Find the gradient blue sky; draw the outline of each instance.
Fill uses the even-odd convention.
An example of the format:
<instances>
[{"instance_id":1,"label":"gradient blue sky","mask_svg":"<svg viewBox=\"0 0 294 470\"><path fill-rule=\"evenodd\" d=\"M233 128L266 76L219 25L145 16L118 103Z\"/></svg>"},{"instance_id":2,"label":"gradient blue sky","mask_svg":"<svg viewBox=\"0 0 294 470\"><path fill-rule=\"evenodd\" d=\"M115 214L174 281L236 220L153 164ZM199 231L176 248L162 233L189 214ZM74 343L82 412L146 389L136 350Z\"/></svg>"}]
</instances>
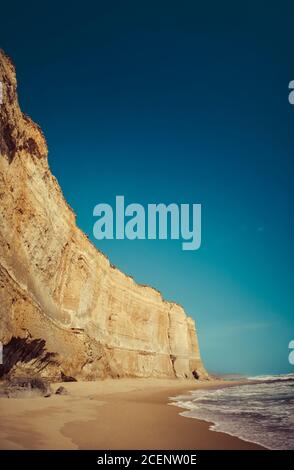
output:
<instances>
[{"instance_id":1,"label":"gradient blue sky","mask_svg":"<svg viewBox=\"0 0 294 470\"><path fill-rule=\"evenodd\" d=\"M196 319L203 359L208 369L217 372L238 372L252 374L294 372L288 361L288 342L294 338L293 301L293 191L294 107L288 103L288 83L294 79L293 42L294 2L216 2L181 1L91 2L87 1L74 5L69 2L15 2L11 11L7 2L1 6L0 44L13 59L17 67L21 107L42 127L48 141L50 166L60 183L66 198L77 214L78 225L93 239L93 207L100 202L114 203L115 195L125 195L127 203L202 203L202 248L197 252L182 251L180 241L111 241L95 242L109 257L112 262L140 282L154 285L168 299L177 301Z\"/></svg>"}]
</instances>

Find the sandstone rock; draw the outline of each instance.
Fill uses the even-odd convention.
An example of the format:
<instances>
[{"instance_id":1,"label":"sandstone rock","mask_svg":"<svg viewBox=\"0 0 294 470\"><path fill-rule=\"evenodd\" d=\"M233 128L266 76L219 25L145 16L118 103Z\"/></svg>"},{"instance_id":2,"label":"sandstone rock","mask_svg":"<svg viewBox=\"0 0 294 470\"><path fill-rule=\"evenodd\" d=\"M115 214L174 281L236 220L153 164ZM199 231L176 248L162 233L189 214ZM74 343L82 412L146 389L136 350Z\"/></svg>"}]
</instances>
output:
<instances>
[{"instance_id":1,"label":"sandstone rock","mask_svg":"<svg viewBox=\"0 0 294 470\"><path fill-rule=\"evenodd\" d=\"M76 382L77 380L73 377L65 375L62 371L61 373L61 378L62 382Z\"/></svg>"},{"instance_id":2,"label":"sandstone rock","mask_svg":"<svg viewBox=\"0 0 294 470\"><path fill-rule=\"evenodd\" d=\"M0 51L0 79L3 85L3 102L0 107L0 339L4 345L4 370L6 349L10 351L9 364L14 369L23 365L45 377L60 381L61 374L87 380L106 377L136 376L141 377L191 377L195 369L201 378L207 376L202 364L193 320L187 316L181 306L165 301L159 292L150 287L139 285L131 278L112 266L106 256L94 247L83 232L76 226L75 215L64 199L62 192L48 165L46 141L39 127L20 111L17 98L15 70L10 60ZM43 344L36 357L32 353L33 341Z\"/></svg>"},{"instance_id":3,"label":"sandstone rock","mask_svg":"<svg viewBox=\"0 0 294 470\"><path fill-rule=\"evenodd\" d=\"M55 394L60 395L68 395L68 391L67 390L64 386L59 386L61 387L58 387L55 393Z\"/></svg>"},{"instance_id":4,"label":"sandstone rock","mask_svg":"<svg viewBox=\"0 0 294 470\"><path fill-rule=\"evenodd\" d=\"M6 381L2 382L0 388L0 396L11 398L30 398L38 396L49 397L51 396L51 388L48 382L37 376L31 378L26 376L22 376L14 377L9 376Z\"/></svg>"}]
</instances>

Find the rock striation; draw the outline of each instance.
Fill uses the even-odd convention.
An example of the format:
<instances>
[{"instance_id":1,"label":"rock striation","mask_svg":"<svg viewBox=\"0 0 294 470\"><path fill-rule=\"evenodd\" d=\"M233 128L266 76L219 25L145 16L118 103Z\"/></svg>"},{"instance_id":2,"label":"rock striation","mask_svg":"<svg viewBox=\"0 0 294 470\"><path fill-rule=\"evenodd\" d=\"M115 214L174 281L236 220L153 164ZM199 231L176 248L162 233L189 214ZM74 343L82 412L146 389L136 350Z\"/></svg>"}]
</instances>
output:
<instances>
[{"instance_id":1,"label":"rock striation","mask_svg":"<svg viewBox=\"0 0 294 470\"><path fill-rule=\"evenodd\" d=\"M83 232L76 225L75 215L66 202L56 179L51 173L48 165L46 141L39 127L19 109L16 89L17 85L14 66L8 57L0 51L0 80L2 84L3 100L0 106L0 340L4 345L4 360L0 370L0 376L32 370L43 376L58 380L61 376L87 380L108 377L134 376L143 377L193 377L192 373L196 370L201 379L207 376L200 357L194 321L186 315L182 307L164 300L159 292L150 287L139 285L131 278L112 266L106 256L94 247Z\"/></svg>"}]
</instances>

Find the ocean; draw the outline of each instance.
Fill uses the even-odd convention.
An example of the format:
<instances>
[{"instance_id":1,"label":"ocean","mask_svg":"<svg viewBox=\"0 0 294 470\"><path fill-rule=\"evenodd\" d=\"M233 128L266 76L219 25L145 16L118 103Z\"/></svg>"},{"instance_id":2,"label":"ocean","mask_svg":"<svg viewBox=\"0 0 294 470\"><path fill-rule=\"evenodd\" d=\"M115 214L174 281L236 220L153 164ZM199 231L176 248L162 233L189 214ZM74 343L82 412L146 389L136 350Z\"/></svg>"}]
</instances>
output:
<instances>
[{"instance_id":1,"label":"ocean","mask_svg":"<svg viewBox=\"0 0 294 470\"><path fill-rule=\"evenodd\" d=\"M269 449L289 449L294 450L294 374L286 375L249 377L251 383L210 390L202 390L194 391L187 395L183 395L172 398L172 404L186 410L179 414L187 417L199 419L212 423L210 429L214 431L226 433L254 443L260 444Z\"/></svg>"}]
</instances>

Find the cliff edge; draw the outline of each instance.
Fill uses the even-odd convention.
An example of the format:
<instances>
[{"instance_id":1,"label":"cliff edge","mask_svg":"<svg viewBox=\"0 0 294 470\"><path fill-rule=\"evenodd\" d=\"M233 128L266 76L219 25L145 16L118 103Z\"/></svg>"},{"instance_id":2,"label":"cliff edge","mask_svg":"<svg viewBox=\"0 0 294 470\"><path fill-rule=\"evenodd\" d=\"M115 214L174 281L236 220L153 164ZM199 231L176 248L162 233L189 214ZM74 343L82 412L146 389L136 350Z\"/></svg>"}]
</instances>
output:
<instances>
[{"instance_id":1,"label":"cliff edge","mask_svg":"<svg viewBox=\"0 0 294 470\"><path fill-rule=\"evenodd\" d=\"M91 380L96 378L129 376L148 377L192 377L198 374L200 378L207 378L206 373L201 361L194 322L179 305L165 301L159 292L147 286L138 285L134 280L111 265L107 257L93 246L86 236L76 225L74 213L67 204L60 188L48 165L46 141L39 127L20 111L17 98L15 69L9 58L0 50L0 76L3 97L0 110L0 340L4 346L3 363L0 367L0 377L30 370L55 380L70 376L78 379Z\"/></svg>"}]
</instances>

